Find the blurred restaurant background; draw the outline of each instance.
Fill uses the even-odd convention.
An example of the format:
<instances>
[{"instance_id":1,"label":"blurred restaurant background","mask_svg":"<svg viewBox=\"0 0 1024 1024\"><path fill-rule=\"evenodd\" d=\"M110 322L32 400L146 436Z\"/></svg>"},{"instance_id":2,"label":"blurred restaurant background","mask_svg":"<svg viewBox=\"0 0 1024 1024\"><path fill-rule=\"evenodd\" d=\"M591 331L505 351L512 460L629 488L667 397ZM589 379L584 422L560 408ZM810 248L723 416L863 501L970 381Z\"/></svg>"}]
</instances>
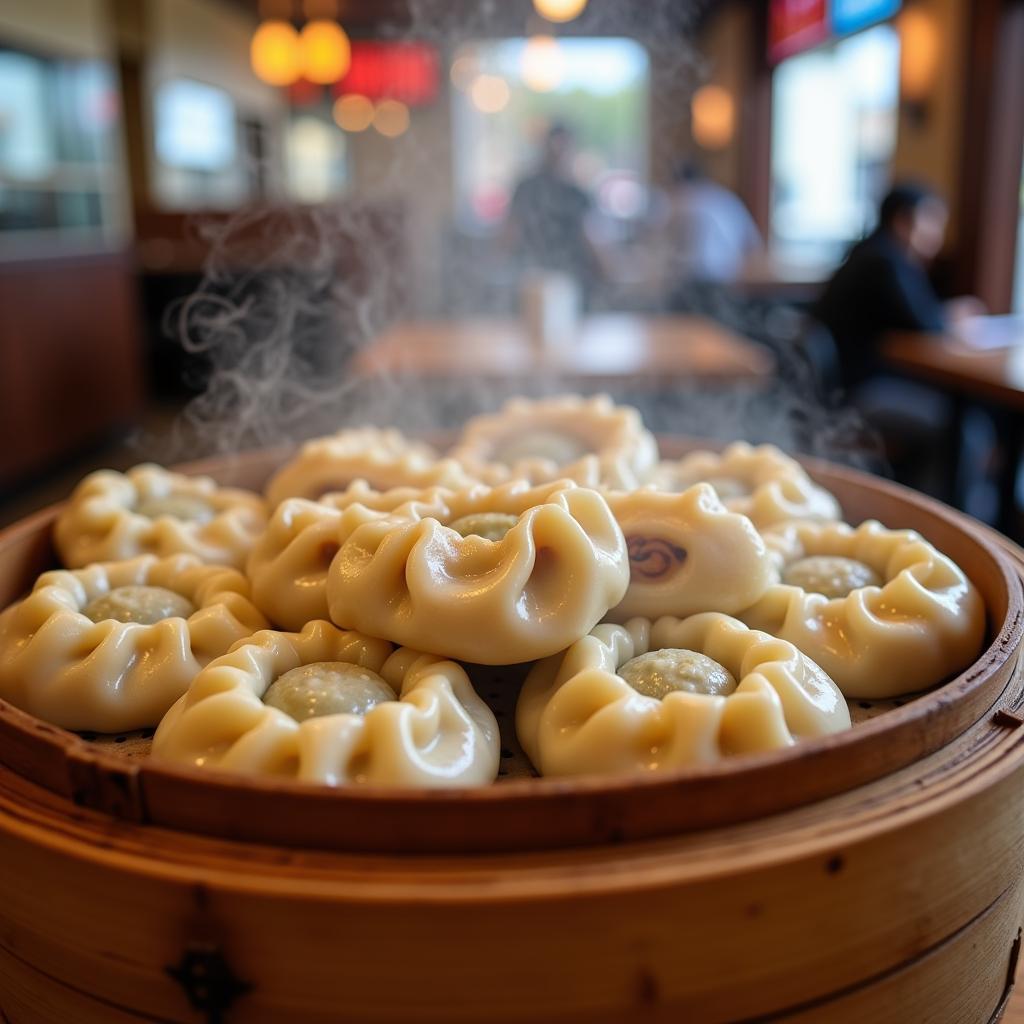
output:
<instances>
[{"instance_id":1,"label":"blurred restaurant background","mask_svg":"<svg viewBox=\"0 0 1024 1024\"><path fill-rule=\"evenodd\" d=\"M892 474L1020 537L1020 469L1024 434L1024 0L105 0L0 0L0 524L63 495L86 469L281 443L366 420L417 430L442 429L514 392L605 391L641 407L654 429L719 439L746 437ZM894 195L885 249L827 291L852 245L877 235L884 197Z\"/></svg>"}]
</instances>

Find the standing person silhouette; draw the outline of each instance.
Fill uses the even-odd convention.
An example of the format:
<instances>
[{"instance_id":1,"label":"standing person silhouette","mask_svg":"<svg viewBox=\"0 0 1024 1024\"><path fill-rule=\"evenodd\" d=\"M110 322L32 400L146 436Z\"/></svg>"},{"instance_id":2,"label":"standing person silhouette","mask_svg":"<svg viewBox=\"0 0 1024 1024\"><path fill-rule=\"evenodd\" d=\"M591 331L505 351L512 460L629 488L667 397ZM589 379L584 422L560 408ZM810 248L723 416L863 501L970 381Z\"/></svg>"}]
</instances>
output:
<instances>
[{"instance_id":1,"label":"standing person silhouette","mask_svg":"<svg viewBox=\"0 0 1024 1024\"><path fill-rule=\"evenodd\" d=\"M574 181L571 164L575 146L574 134L568 125L556 122L550 126L543 140L539 162L535 169L520 180L514 190L505 227L506 237L523 269L558 270L571 276L580 287L584 303L588 307L595 286L603 276L600 257L587 233L586 221L592 207L591 197Z\"/></svg>"}]
</instances>

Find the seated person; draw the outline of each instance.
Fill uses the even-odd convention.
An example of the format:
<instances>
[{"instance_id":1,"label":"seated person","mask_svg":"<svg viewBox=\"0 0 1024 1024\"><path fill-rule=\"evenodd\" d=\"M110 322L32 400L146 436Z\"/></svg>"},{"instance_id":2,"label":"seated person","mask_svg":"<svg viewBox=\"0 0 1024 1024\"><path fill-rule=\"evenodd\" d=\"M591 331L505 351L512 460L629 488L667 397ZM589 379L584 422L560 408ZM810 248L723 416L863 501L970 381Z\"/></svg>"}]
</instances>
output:
<instances>
[{"instance_id":1,"label":"seated person","mask_svg":"<svg viewBox=\"0 0 1024 1024\"><path fill-rule=\"evenodd\" d=\"M969 307L977 300L959 300L946 306L938 297L928 277L928 267L942 247L948 216L946 204L928 188L911 182L895 185L882 201L877 228L864 239L854 245L826 287L814 310L817 319L829 329L838 350L844 386L850 392L881 370L878 347L886 331L901 330L942 333L961 313L978 311Z\"/></svg>"},{"instance_id":2,"label":"seated person","mask_svg":"<svg viewBox=\"0 0 1024 1024\"><path fill-rule=\"evenodd\" d=\"M668 221L669 262L675 283L699 282L732 283L739 279L751 257L762 249L761 236L751 215L740 198L727 188L711 180L696 162L686 161L676 168Z\"/></svg>"},{"instance_id":3,"label":"seated person","mask_svg":"<svg viewBox=\"0 0 1024 1024\"><path fill-rule=\"evenodd\" d=\"M951 438L951 406L946 396L927 386L887 372L879 351L886 332L899 330L941 334L963 315L981 311L979 301L967 298L944 304L928 277L928 267L942 247L948 216L946 204L929 188L912 182L895 185L881 202L877 228L854 246L826 286L813 312L833 337L838 357L841 387L871 425L880 432L897 478L920 489L950 497L955 484L949 477L949 453L943 442Z\"/></svg>"}]
</instances>

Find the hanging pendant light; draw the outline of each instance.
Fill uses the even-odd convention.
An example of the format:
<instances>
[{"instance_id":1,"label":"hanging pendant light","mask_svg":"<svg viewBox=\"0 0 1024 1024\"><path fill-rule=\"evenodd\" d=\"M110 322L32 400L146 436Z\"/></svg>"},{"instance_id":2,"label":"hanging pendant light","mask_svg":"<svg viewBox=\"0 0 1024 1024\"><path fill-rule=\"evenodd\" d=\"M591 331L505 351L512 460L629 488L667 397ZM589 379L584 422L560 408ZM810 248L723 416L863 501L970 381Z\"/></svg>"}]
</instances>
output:
<instances>
[{"instance_id":1,"label":"hanging pendant light","mask_svg":"<svg viewBox=\"0 0 1024 1024\"><path fill-rule=\"evenodd\" d=\"M299 37L303 75L310 81L320 84L330 84L343 78L351 65L351 46L348 35L337 22L325 19L309 21L303 28Z\"/></svg>"},{"instance_id":2,"label":"hanging pendant light","mask_svg":"<svg viewBox=\"0 0 1024 1024\"><path fill-rule=\"evenodd\" d=\"M298 32L288 21L272 19L263 22L256 30L250 45L250 59L252 70L261 81L274 86L289 86L298 80L302 73L302 58Z\"/></svg>"},{"instance_id":3,"label":"hanging pendant light","mask_svg":"<svg viewBox=\"0 0 1024 1024\"><path fill-rule=\"evenodd\" d=\"M587 4L587 0L533 0L535 11L549 21L557 23L565 23L577 18L583 11Z\"/></svg>"}]
</instances>

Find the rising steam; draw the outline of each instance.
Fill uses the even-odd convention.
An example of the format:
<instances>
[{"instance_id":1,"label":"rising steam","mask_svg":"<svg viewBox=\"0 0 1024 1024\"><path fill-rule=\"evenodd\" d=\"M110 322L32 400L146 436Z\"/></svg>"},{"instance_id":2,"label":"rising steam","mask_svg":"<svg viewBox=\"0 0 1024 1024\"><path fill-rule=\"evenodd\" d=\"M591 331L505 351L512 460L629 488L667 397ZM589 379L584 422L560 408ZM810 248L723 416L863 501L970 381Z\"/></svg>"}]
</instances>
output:
<instances>
[{"instance_id":1,"label":"rising steam","mask_svg":"<svg viewBox=\"0 0 1024 1024\"><path fill-rule=\"evenodd\" d=\"M440 253L407 251L406 238L443 238L452 214L436 197L449 197L451 135L446 116L435 114L438 131L381 142L374 183L333 207L255 209L199 228L211 251L199 290L167 312L165 327L206 370L205 389L186 409L177 427L174 457L287 443L356 423L392 423L409 432L452 426L479 410L493 409L509 390L497 384L434 386L406 378L356 378L350 361L362 346L400 316L440 315L479 302L479 295L448 295L442 308L424 302L410 266L436 271L443 258ZM816 393L812 371L798 353L798 332L791 317L718 298L704 311L741 333L768 343L779 355L786 377L767 391L744 389L715 392L696 386L671 395L622 387L613 397L639 405L652 429L723 439L742 437L850 462L873 448L857 415L838 411ZM615 15L619 32L623 7L639 13L631 34L646 45L661 89L670 92L679 110L707 72L687 36L702 5L655 0L638 3L592 0L589 16L594 33L601 34L602 10ZM510 23L512 3L483 0L470 8L443 0L411 0L407 18L383 30L383 34L431 41L446 59L464 42L537 31L534 23ZM575 389L573 383L548 378L534 380L527 389L535 395ZM658 152L658 139L651 159L665 167L681 154ZM405 204L408 222L392 212Z\"/></svg>"}]
</instances>

